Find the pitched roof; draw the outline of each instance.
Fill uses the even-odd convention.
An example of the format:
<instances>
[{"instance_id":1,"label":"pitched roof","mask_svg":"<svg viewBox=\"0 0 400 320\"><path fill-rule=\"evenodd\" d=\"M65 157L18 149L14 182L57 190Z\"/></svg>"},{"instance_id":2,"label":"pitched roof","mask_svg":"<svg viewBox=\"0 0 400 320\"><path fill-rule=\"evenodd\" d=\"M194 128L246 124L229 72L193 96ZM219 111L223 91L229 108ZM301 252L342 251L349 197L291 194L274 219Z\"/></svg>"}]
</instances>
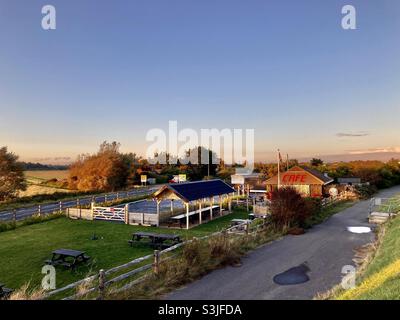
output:
<instances>
[{"instance_id":1,"label":"pitched roof","mask_svg":"<svg viewBox=\"0 0 400 320\"><path fill-rule=\"evenodd\" d=\"M308 178L306 184L312 184L314 183L321 184L325 185L334 181L332 178L325 175L321 172L317 170L308 167L302 166L295 166L291 168L288 171L281 173L281 184L285 184L285 182L283 182L285 176L294 172L304 172L304 171L309 174L309 180ZM266 181L267 184L277 184L278 182L278 178L279 177L275 176Z\"/></svg>"},{"instance_id":2,"label":"pitched roof","mask_svg":"<svg viewBox=\"0 0 400 320\"><path fill-rule=\"evenodd\" d=\"M183 183L169 184L164 186L153 195L155 198L167 189L168 189L175 193L178 197L187 202L215 196L227 194L236 192L235 190L220 179L211 180L199 181Z\"/></svg>"},{"instance_id":3,"label":"pitched roof","mask_svg":"<svg viewBox=\"0 0 400 320\"><path fill-rule=\"evenodd\" d=\"M321 180L326 184L331 182L335 180L330 177L315 169L303 166L301 166L301 168L310 173L316 177Z\"/></svg>"}]
</instances>

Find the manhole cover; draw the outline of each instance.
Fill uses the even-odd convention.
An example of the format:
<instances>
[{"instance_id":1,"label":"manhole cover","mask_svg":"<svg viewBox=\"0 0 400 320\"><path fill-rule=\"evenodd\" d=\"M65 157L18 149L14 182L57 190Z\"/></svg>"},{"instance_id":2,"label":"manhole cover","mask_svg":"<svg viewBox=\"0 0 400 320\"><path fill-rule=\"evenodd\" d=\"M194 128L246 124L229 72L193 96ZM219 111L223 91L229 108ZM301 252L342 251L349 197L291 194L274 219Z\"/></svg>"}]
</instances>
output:
<instances>
[{"instance_id":1,"label":"manhole cover","mask_svg":"<svg viewBox=\"0 0 400 320\"><path fill-rule=\"evenodd\" d=\"M273 278L273 280L276 284L283 285L292 285L304 283L310 280L307 274L310 270L308 266L304 263L296 267L294 267L284 272L277 275Z\"/></svg>"},{"instance_id":2,"label":"manhole cover","mask_svg":"<svg viewBox=\"0 0 400 320\"><path fill-rule=\"evenodd\" d=\"M360 234L365 233L369 233L371 232L371 228L367 227L347 227L347 230L350 232Z\"/></svg>"}]
</instances>

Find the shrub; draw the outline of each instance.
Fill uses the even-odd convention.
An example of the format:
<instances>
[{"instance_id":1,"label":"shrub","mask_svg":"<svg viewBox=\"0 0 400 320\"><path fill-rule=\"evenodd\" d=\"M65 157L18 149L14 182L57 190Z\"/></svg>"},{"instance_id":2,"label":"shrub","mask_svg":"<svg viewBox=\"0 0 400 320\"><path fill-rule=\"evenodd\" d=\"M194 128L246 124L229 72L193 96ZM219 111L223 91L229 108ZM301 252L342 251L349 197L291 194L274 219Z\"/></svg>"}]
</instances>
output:
<instances>
[{"instance_id":1,"label":"shrub","mask_svg":"<svg viewBox=\"0 0 400 320\"><path fill-rule=\"evenodd\" d=\"M307 203L305 199L293 188L289 187L285 187L274 191L271 194L271 203L270 207L271 213L271 219L274 225L279 228L288 228L297 226L299 227L303 227L305 221L312 213L310 207Z\"/></svg>"},{"instance_id":2,"label":"shrub","mask_svg":"<svg viewBox=\"0 0 400 320\"><path fill-rule=\"evenodd\" d=\"M357 196L361 199L368 199L375 194L378 190L376 186L372 185L359 185L361 186L356 186L356 188L355 188Z\"/></svg>"}]
</instances>

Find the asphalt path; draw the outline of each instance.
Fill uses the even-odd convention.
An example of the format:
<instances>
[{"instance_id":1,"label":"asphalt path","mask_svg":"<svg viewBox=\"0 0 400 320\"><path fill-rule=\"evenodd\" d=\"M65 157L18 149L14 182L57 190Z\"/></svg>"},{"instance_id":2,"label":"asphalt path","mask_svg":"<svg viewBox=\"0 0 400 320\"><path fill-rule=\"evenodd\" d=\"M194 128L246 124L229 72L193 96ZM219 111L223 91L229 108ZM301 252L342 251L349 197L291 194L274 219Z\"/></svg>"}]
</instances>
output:
<instances>
[{"instance_id":1,"label":"asphalt path","mask_svg":"<svg viewBox=\"0 0 400 320\"><path fill-rule=\"evenodd\" d=\"M93 200L97 203L101 203L114 200L139 196L149 195L155 191L160 187L158 186L151 186L153 187L138 188L131 190L105 194L93 196L87 196L77 197L73 199L65 201L62 201L62 209L77 207L79 198L79 205L90 205ZM29 206L22 208L16 209L16 220L19 221L38 213L38 204L33 206ZM57 202L48 203L40 205L40 210L41 214L49 214L60 210L60 201ZM14 211L12 210L0 212L0 221L10 221L14 219Z\"/></svg>"},{"instance_id":2,"label":"asphalt path","mask_svg":"<svg viewBox=\"0 0 400 320\"><path fill-rule=\"evenodd\" d=\"M342 276L342 268L347 265L354 265L353 260L356 248L369 243L374 240L374 233L355 234L348 231L348 227L361 226L374 227L368 223L370 200L358 202L353 206L333 216L323 223L314 227L305 234L300 236L286 236L281 239L256 249L243 259L241 267L229 267L212 272L201 279L168 295L166 299L176 300L185 299L189 300L198 299L216 300L235 299L239 300L246 299L268 300L283 299L312 299L318 292L325 292L341 282ZM310 280L302 284L288 285L278 285L272 280L275 276L295 267L301 266L305 262L310 270L308 274ZM400 185L380 192L376 197L389 198L400 192Z\"/></svg>"}]
</instances>

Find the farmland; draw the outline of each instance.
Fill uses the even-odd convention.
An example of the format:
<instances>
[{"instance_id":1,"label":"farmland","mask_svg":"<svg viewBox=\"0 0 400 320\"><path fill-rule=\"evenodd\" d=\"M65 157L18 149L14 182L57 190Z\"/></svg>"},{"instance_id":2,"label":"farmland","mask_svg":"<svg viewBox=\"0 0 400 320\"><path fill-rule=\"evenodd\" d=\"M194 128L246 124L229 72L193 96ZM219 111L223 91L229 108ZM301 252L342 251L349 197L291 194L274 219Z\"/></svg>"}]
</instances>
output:
<instances>
[{"instance_id":1,"label":"farmland","mask_svg":"<svg viewBox=\"0 0 400 320\"><path fill-rule=\"evenodd\" d=\"M74 190L70 190L65 186L60 184L60 182L66 179L68 175L68 170L49 170L39 171L32 170L34 171L26 171L24 172L28 185L27 190L19 193L19 197L27 197L44 194L53 194L57 192L71 192Z\"/></svg>"}]
</instances>

